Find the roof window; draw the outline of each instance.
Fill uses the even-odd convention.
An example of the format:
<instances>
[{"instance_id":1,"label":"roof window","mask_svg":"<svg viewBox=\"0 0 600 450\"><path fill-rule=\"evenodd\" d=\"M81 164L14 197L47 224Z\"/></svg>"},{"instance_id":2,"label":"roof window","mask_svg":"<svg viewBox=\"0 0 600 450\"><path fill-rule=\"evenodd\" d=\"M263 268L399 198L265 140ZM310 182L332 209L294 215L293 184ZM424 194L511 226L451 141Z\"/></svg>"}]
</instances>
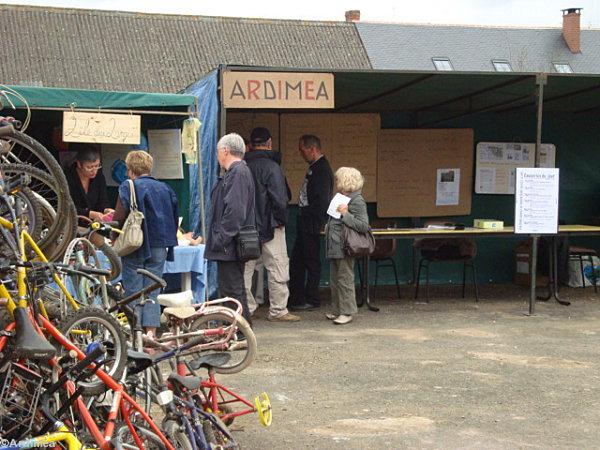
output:
<instances>
[{"instance_id":1,"label":"roof window","mask_svg":"<svg viewBox=\"0 0 600 450\"><path fill-rule=\"evenodd\" d=\"M553 63L554 69L555 67L556 72L561 73L573 73L573 69L571 67L569 63Z\"/></svg>"},{"instance_id":2,"label":"roof window","mask_svg":"<svg viewBox=\"0 0 600 450\"><path fill-rule=\"evenodd\" d=\"M449 59L447 58L432 58L433 63L437 71L453 71L454 69Z\"/></svg>"},{"instance_id":3,"label":"roof window","mask_svg":"<svg viewBox=\"0 0 600 450\"><path fill-rule=\"evenodd\" d=\"M494 67L497 72L512 72L512 68L510 62L505 60L492 60L492 63Z\"/></svg>"}]
</instances>

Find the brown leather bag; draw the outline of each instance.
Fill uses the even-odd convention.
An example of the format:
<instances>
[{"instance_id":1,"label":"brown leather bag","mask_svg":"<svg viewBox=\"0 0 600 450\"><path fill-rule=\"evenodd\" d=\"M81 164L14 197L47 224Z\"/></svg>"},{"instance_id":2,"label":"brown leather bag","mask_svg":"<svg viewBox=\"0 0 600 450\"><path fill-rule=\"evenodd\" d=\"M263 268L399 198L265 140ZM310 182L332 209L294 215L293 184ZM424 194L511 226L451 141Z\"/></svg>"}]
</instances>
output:
<instances>
[{"instance_id":1,"label":"brown leather bag","mask_svg":"<svg viewBox=\"0 0 600 450\"><path fill-rule=\"evenodd\" d=\"M366 233L361 233L343 224L342 227L342 245L344 253L348 256L353 257L363 257L371 254L375 249L375 238L370 228Z\"/></svg>"}]
</instances>

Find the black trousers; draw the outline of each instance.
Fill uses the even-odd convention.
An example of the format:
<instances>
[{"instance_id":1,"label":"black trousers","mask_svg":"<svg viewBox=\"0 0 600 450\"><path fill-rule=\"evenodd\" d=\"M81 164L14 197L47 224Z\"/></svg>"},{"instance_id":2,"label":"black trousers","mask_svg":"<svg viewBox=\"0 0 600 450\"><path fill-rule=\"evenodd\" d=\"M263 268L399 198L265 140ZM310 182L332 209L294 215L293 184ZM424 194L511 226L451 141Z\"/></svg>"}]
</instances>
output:
<instances>
[{"instance_id":1,"label":"black trousers","mask_svg":"<svg viewBox=\"0 0 600 450\"><path fill-rule=\"evenodd\" d=\"M243 316L251 326L252 324L248 307L244 282L244 271L245 263L238 261L217 261L218 273L218 283L219 295L222 297L231 297L241 302L243 310Z\"/></svg>"},{"instance_id":2,"label":"black trousers","mask_svg":"<svg viewBox=\"0 0 600 450\"><path fill-rule=\"evenodd\" d=\"M319 290L318 292L321 271L320 250L320 235L306 233L298 230L290 261L290 297L287 305L297 305L307 302L320 307Z\"/></svg>"}]
</instances>

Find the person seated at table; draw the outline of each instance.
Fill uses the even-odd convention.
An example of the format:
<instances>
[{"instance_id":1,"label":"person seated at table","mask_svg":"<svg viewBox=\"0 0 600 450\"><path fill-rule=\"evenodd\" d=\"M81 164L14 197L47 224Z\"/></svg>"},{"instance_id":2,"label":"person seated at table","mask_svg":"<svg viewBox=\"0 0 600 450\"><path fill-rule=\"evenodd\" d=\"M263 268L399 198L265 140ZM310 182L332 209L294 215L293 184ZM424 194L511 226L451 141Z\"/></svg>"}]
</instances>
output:
<instances>
[{"instance_id":1,"label":"person seated at table","mask_svg":"<svg viewBox=\"0 0 600 450\"><path fill-rule=\"evenodd\" d=\"M110 220L114 210L109 207L105 177L101 171L101 167L100 153L96 147L92 145L76 144L69 147L77 151L76 158L73 164L66 169L65 173L69 188L71 197L76 208L78 215L84 216L97 221L106 221Z\"/></svg>"},{"instance_id":2,"label":"person seated at table","mask_svg":"<svg viewBox=\"0 0 600 450\"><path fill-rule=\"evenodd\" d=\"M122 264L122 283L126 295L130 295L155 282L137 273L137 269L145 269L157 276L162 278L166 260L173 261L173 247L177 245L177 235L179 211L177 197L172 188L165 183L157 180L150 175L153 165L153 157L144 151L139 150L129 152L125 160L128 176L133 182L138 210L144 214L142 225L144 240L142 245L139 249L128 255L121 258ZM157 328L160 324L160 306L157 302L158 289L148 295L149 301L144 306L142 317L142 325L149 337L154 337ZM126 180L119 187L119 192L114 219L122 227L130 211L130 183Z\"/></svg>"},{"instance_id":3,"label":"person seated at table","mask_svg":"<svg viewBox=\"0 0 600 450\"><path fill-rule=\"evenodd\" d=\"M330 284L331 290L332 312L325 317L337 325L347 324L352 321L357 312L357 306L355 296L354 264L355 258L346 255L343 248L342 235L343 225L349 227L360 233L366 233L369 229L369 221L366 204L361 192L365 180L357 169L349 167L341 167L334 174L335 189L340 193L350 198L349 204L340 204L336 209L341 215L340 219L329 217L326 229L326 258L330 260Z\"/></svg>"}]
</instances>

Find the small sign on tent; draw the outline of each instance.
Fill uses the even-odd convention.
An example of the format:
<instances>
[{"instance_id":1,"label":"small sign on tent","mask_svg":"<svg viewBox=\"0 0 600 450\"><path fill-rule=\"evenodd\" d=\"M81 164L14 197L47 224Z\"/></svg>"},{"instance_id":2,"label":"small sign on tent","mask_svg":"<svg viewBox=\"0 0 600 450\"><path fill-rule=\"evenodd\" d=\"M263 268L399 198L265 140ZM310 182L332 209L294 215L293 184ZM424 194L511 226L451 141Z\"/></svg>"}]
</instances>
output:
<instances>
[{"instance_id":1,"label":"small sign on tent","mask_svg":"<svg viewBox=\"0 0 600 450\"><path fill-rule=\"evenodd\" d=\"M123 114L88 113L71 111L65 111L63 114L63 142L70 142L102 143L109 144L140 144L141 115Z\"/></svg>"}]
</instances>

